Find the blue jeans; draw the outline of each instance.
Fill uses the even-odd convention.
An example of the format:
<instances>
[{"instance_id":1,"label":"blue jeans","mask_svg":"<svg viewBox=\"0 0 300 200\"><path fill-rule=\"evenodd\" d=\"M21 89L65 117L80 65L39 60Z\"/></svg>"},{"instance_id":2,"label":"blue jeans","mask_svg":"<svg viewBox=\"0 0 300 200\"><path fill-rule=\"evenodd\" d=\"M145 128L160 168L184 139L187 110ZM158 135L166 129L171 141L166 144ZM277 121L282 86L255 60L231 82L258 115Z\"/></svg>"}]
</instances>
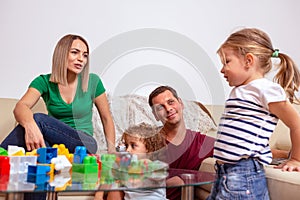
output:
<instances>
[{"instance_id":1,"label":"blue jeans","mask_svg":"<svg viewBox=\"0 0 300 200\"><path fill-rule=\"evenodd\" d=\"M76 146L86 146L88 153L96 153L97 149L97 143L95 139L90 135L82 131L75 130L75 129L53 117L40 113L34 113L34 119L36 122L43 135L45 143L47 147L51 147L55 144L64 144L68 148L70 153L74 153ZM8 145L15 145L23 148L27 151L25 140L25 129L21 125L17 125L9 135L3 141L0 146L5 149L7 149Z\"/></svg>"},{"instance_id":2,"label":"blue jeans","mask_svg":"<svg viewBox=\"0 0 300 200\"><path fill-rule=\"evenodd\" d=\"M240 160L237 164L222 164L220 165L216 163L216 180L214 184L210 195L206 200L269 200L269 195L264 169L262 165L255 159L249 158L251 159L244 159Z\"/></svg>"}]
</instances>

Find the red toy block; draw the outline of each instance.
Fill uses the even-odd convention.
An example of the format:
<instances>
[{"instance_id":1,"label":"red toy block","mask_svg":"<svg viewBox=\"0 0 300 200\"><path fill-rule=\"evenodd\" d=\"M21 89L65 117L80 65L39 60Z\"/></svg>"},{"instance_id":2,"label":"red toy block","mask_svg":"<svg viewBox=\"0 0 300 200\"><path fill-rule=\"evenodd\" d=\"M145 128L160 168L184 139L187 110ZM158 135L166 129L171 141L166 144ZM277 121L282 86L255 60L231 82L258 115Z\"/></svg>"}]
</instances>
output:
<instances>
[{"instance_id":1,"label":"red toy block","mask_svg":"<svg viewBox=\"0 0 300 200\"><path fill-rule=\"evenodd\" d=\"M10 173L10 166L9 157L7 156L0 156L0 176L2 176L9 175Z\"/></svg>"}]
</instances>

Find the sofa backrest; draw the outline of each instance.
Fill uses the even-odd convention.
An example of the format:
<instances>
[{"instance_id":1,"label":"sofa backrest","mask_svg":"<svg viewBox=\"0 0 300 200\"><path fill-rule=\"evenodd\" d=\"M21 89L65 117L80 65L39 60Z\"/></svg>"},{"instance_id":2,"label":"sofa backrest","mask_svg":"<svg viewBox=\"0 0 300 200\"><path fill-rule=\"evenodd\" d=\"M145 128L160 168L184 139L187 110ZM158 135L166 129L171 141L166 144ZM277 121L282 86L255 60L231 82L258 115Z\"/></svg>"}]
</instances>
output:
<instances>
[{"instance_id":1,"label":"sofa backrest","mask_svg":"<svg viewBox=\"0 0 300 200\"><path fill-rule=\"evenodd\" d=\"M108 99L116 130L116 143L118 144L119 140L125 129L132 125L136 124L145 123L160 126L164 125L161 122L156 120L148 103L148 97L134 94L128 94L130 95L118 96L114 96L108 95ZM207 113L207 110L200 102L187 100L182 99L184 106L183 114L186 127L189 129L203 133L206 133L211 131L216 130L216 126L214 122L210 117L210 113ZM104 151L106 148L106 141L104 137L103 129L99 114L94 106L93 110L93 114L94 136L98 143L98 151Z\"/></svg>"},{"instance_id":2,"label":"sofa backrest","mask_svg":"<svg viewBox=\"0 0 300 200\"><path fill-rule=\"evenodd\" d=\"M13 114L13 110L18 99L10 98L0 98L0 141L2 141L7 135L15 127L17 123L15 119ZM285 150L290 150L291 144L290 139L289 130L280 120L274 132L271 137L270 144L271 148L275 148ZM204 105L209 111L214 120L217 125L224 109L224 105ZM35 112L47 113L47 110L43 100L41 98L32 110L35 114ZM216 137L216 130L211 130L206 134ZM294 106L299 112L300 110L300 106Z\"/></svg>"},{"instance_id":3,"label":"sofa backrest","mask_svg":"<svg viewBox=\"0 0 300 200\"><path fill-rule=\"evenodd\" d=\"M18 99L10 98L0 98L0 141L2 141L13 129L15 127L17 123L14 117L13 111L17 102L18 102ZM45 105L42 99L40 99L37 104L36 104L32 110L35 112L47 113L47 110Z\"/></svg>"}]
</instances>

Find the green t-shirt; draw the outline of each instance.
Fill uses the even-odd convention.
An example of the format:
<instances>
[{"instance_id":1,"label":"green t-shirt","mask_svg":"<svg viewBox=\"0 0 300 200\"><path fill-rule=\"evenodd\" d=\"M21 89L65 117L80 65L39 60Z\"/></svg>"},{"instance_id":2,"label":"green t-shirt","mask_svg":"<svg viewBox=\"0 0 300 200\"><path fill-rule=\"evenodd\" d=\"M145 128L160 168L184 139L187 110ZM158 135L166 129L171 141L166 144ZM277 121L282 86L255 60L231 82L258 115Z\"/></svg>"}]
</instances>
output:
<instances>
[{"instance_id":1,"label":"green t-shirt","mask_svg":"<svg viewBox=\"0 0 300 200\"><path fill-rule=\"evenodd\" d=\"M80 130L93 136L92 111L93 101L95 97L97 97L105 92L103 84L98 75L91 73L89 77L88 89L87 92L83 92L81 88L81 82L82 84L81 76L79 76L77 90L73 102L68 105L62 98L59 91L58 84L49 81L50 77L50 74L42 75L39 76L34 79L29 86L36 89L40 92L43 99L46 105L48 111L48 115L52 116L67 124L77 130Z\"/></svg>"}]
</instances>

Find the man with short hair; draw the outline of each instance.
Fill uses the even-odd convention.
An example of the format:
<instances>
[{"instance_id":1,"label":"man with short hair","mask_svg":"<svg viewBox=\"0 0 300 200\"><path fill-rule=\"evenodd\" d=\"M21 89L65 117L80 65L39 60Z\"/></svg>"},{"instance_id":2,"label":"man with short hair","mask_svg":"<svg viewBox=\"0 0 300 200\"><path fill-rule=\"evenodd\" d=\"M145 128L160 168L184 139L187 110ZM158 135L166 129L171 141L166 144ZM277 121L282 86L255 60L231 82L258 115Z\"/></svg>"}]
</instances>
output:
<instances>
[{"instance_id":1,"label":"man with short hair","mask_svg":"<svg viewBox=\"0 0 300 200\"><path fill-rule=\"evenodd\" d=\"M161 86L152 91L149 97L148 102L156 119L162 122L163 126L160 132L165 136L167 147L164 153L164 161L168 163L170 168L198 170L202 161L208 157L213 157L213 148L215 139L200 133L187 129L186 128L183 116L184 105L182 101L178 96L176 90L169 86ZM176 200L181 198L181 189L177 187L167 189L167 198L171 200ZM170 177L167 181L168 186L182 184L183 180L177 176Z\"/></svg>"}]
</instances>

